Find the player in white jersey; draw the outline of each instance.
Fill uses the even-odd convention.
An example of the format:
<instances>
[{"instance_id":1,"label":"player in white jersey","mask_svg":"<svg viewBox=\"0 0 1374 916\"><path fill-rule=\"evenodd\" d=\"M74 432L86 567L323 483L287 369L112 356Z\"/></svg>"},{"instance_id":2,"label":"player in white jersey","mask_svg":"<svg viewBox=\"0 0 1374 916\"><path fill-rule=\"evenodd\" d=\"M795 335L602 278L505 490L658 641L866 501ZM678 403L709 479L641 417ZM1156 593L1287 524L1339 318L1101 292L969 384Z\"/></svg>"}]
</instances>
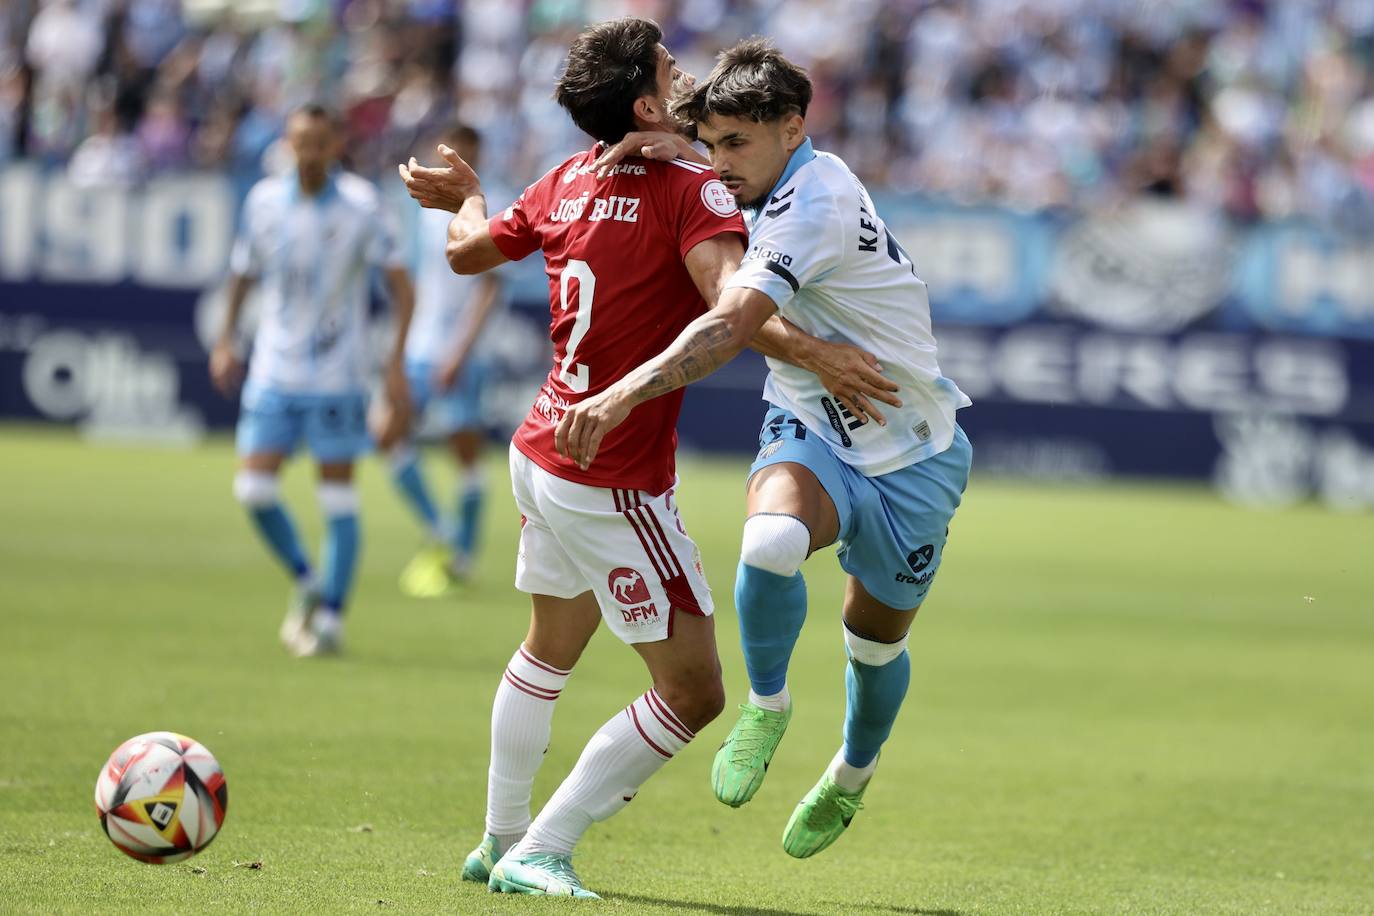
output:
<instances>
[{"instance_id":1,"label":"player in white jersey","mask_svg":"<svg viewBox=\"0 0 1374 916\"><path fill-rule=\"evenodd\" d=\"M296 111L288 118L286 139L297 160L293 171L259 181L245 201L239 236L231 253L228 312L209 364L216 387L229 396L243 379L243 364L235 343L235 326L251 286L260 284L260 313L247 380L243 387L237 440L240 462L233 488L269 548L295 581L294 596L279 635L294 655L313 655L339 650L342 615L356 569L360 540L353 472L355 459L370 447L365 418L368 381L367 315L371 268L385 273L395 315L396 337L386 366L385 382L395 424L407 423L408 396L402 360L413 300L411 281L375 185L336 169L341 132L329 111L311 104ZM320 574L307 558L293 522L279 498L278 470L303 439L319 465L318 503L326 519Z\"/></svg>"},{"instance_id":2,"label":"player in white jersey","mask_svg":"<svg viewBox=\"0 0 1374 916\"><path fill-rule=\"evenodd\" d=\"M441 512L432 497L413 438L404 434L394 440L379 436L379 445L387 454L394 486L424 528L427 542L401 573L400 590L413 597L434 597L444 594L467 570L476 551L484 490L480 459L485 436L482 406L483 390L491 367L483 351L483 330L503 298L503 282L498 272L465 277L452 272L445 253L450 212L416 207L416 310L406 345L405 364L412 405L418 417L429 411L434 430L443 438L461 474L452 514ZM425 146L433 150L443 141L476 169L480 152L480 136L470 126L457 124ZM384 413L383 427L400 428Z\"/></svg>"},{"instance_id":3,"label":"player in white jersey","mask_svg":"<svg viewBox=\"0 0 1374 916\"><path fill-rule=\"evenodd\" d=\"M593 462L601 439L635 405L703 377L734 357L764 320L777 312L815 337L854 344L872 352L898 392L897 403L883 413L857 390L840 399L772 358L764 395L769 405L748 488L748 508L735 593L751 693L713 765L713 787L721 802L738 807L755 794L791 717L786 668L808 606L799 567L811 552L837 542L840 563L849 575L843 609L844 636L849 658L844 742L818 783L799 803L784 831L783 848L794 857L812 856L838 839L858 809L909 684L908 630L940 563L949 524L967 483L972 451L954 416L969 400L939 369L926 287L878 214L865 188L838 157L813 151L804 126L812 87L806 74L761 40L750 39L723 53L711 76L675 99L674 113L695 126L721 179L752 216L749 251L713 310L690 325L670 348L600 395L569 409L558 430L559 448L582 465ZM669 137L630 137L621 146L652 152L675 145Z\"/></svg>"}]
</instances>

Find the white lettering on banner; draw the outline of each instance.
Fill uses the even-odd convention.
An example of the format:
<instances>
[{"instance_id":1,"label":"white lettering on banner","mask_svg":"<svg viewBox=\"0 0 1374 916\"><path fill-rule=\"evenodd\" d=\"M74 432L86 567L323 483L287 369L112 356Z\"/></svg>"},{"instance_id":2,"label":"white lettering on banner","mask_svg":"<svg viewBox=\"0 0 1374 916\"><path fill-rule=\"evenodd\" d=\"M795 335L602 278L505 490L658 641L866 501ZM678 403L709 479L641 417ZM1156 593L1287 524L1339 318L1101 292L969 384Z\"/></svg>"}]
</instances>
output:
<instances>
[{"instance_id":1,"label":"white lettering on banner","mask_svg":"<svg viewBox=\"0 0 1374 916\"><path fill-rule=\"evenodd\" d=\"M136 277L139 282L152 286L199 286L214 280L224 272L235 220L234 203L228 187L221 181L202 176L167 179L150 184L144 196L140 222L142 245L136 265ZM190 244L183 247L177 240L182 231L188 231Z\"/></svg>"},{"instance_id":2,"label":"white lettering on banner","mask_svg":"<svg viewBox=\"0 0 1374 916\"><path fill-rule=\"evenodd\" d=\"M1130 337L1096 334L1081 339L1078 348L1078 388L1080 396L1092 404L1109 404L1122 395L1149 407L1164 409L1172 405L1168 340L1148 337Z\"/></svg>"},{"instance_id":3,"label":"white lettering on banner","mask_svg":"<svg viewBox=\"0 0 1374 916\"><path fill-rule=\"evenodd\" d=\"M67 329L41 334L31 345L22 369L23 390L35 408L51 419L68 421L84 418L88 428L126 432L152 431L160 438L194 438L204 429L199 413L179 404L180 377L174 360L168 354L143 352L133 337L122 334L102 333L89 335Z\"/></svg>"},{"instance_id":4,"label":"white lettering on banner","mask_svg":"<svg viewBox=\"0 0 1374 916\"><path fill-rule=\"evenodd\" d=\"M951 327L940 331L941 367L972 399L1003 399L1033 403L1211 411L1233 411L1257 407L1315 417L1340 415L1350 398L1350 387L1344 351L1337 342L1299 339L1271 339L1256 344L1243 337L1220 334L1197 334L1176 339L1097 332L1080 333L1065 327L1030 326L999 332Z\"/></svg>"},{"instance_id":5,"label":"white lettering on banner","mask_svg":"<svg viewBox=\"0 0 1374 916\"><path fill-rule=\"evenodd\" d=\"M1295 412L1312 415L1334 415L1340 412L1349 400L1350 386L1343 359L1332 344L1321 341L1275 341L1262 343L1255 352L1255 366L1260 377L1267 380L1269 389L1286 392Z\"/></svg>"},{"instance_id":6,"label":"white lettering on banner","mask_svg":"<svg viewBox=\"0 0 1374 916\"><path fill-rule=\"evenodd\" d=\"M1013 399L1046 403L1072 403L1077 400L1074 382L1072 340L1067 332L1051 328L1039 328L1006 335L1001 342L997 358L1002 386Z\"/></svg>"},{"instance_id":7,"label":"white lettering on banner","mask_svg":"<svg viewBox=\"0 0 1374 916\"><path fill-rule=\"evenodd\" d=\"M31 275L37 247L37 233L34 229L36 205L40 183L38 170L35 166L22 165L0 170L0 278L22 278Z\"/></svg>"},{"instance_id":8,"label":"white lettering on banner","mask_svg":"<svg viewBox=\"0 0 1374 916\"><path fill-rule=\"evenodd\" d=\"M1323 251L1307 239L1290 236L1285 244L1279 244L1273 274L1277 279L1277 301L1280 313L1291 318L1299 318L1309 314L1318 298L1328 298L1334 301L1342 316L1353 323L1374 320L1374 246L1353 244L1345 245L1330 252Z\"/></svg>"},{"instance_id":9,"label":"white lettering on banner","mask_svg":"<svg viewBox=\"0 0 1374 916\"><path fill-rule=\"evenodd\" d=\"M1374 450L1367 449L1346 430L1338 427L1318 432L1291 417L1260 412L1217 416L1214 427L1223 449L1213 476L1218 489L1232 501L1251 506L1286 506L1316 495L1330 508L1342 511L1360 511L1374 505Z\"/></svg>"},{"instance_id":10,"label":"white lettering on banner","mask_svg":"<svg viewBox=\"0 0 1374 916\"><path fill-rule=\"evenodd\" d=\"M1179 401L1188 408L1199 411L1244 409L1252 397L1253 387L1250 369L1250 354L1240 338L1211 334L1185 338L1177 345L1174 362L1175 388Z\"/></svg>"},{"instance_id":11,"label":"white lettering on banner","mask_svg":"<svg viewBox=\"0 0 1374 916\"><path fill-rule=\"evenodd\" d=\"M968 289L989 300L1002 300L1017 293L1022 279L1017 257L1018 241L1016 234L1003 218L992 217L959 216L946 218L932 217L918 225L906 224L894 226L889 221L889 228L915 260L917 272L931 289Z\"/></svg>"},{"instance_id":12,"label":"white lettering on banner","mask_svg":"<svg viewBox=\"0 0 1374 916\"><path fill-rule=\"evenodd\" d=\"M1358 511L1374 505L1374 450L1366 449L1345 429L1332 429L1325 434L1319 446L1314 470L1319 492L1324 502L1331 508L1343 511Z\"/></svg>"},{"instance_id":13,"label":"white lettering on banner","mask_svg":"<svg viewBox=\"0 0 1374 916\"><path fill-rule=\"evenodd\" d=\"M14 281L36 279L75 283L108 283L133 280L145 285L175 288L197 288L211 283L223 274L232 240L235 199L229 181L221 176L203 175L163 178L140 188L75 188L59 173L46 174L30 164L0 169L0 279Z\"/></svg>"},{"instance_id":14,"label":"white lettering on banner","mask_svg":"<svg viewBox=\"0 0 1374 916\"><path fill-rule=\"evenodd\" d=\"M40 266L46 279L96 283L117 281L130 274L127 254L129 242L128 223L128 192L121 188L78 188L63 181L49 181L44 196L44 255Z\"/></svg>"}]
</instances>

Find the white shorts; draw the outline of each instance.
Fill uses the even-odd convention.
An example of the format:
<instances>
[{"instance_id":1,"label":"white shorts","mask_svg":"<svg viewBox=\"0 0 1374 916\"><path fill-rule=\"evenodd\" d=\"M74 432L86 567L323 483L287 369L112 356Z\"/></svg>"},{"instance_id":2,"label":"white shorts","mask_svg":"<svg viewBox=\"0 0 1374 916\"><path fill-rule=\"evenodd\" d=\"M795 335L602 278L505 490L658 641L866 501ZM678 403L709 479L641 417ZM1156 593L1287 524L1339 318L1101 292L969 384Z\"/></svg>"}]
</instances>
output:
<instances>
[{"instance_id":1,"label":"white shorts","mask_svg":"<svg viewBox=\"0 0 1374 916\"><path fill-rule=\"evenodd\" d=\"M510 449L510 471L515 500L523 518L515 581L517 590L568 599L593 590L608 627L625 643L661 641L671 636L674 611L709 617L713 611L711 593L703 572L698 548L685 531L673 499L673 488L656 497L641 491L595 487L564 480L543 469L512 445Z\"/></svg>"}]
</instances>

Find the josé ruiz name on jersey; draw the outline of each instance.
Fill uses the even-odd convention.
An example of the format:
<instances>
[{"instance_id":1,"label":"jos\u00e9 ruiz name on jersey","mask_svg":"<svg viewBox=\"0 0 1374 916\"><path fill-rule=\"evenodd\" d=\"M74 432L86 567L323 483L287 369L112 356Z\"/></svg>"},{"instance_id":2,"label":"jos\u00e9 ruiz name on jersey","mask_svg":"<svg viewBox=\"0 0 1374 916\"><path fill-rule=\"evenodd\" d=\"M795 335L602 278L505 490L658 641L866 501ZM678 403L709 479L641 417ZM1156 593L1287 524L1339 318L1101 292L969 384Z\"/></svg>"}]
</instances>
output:
<instances>
[{"instance_id":1,"label":"jos\u00e9 ruiz name on jersey","mask_svg":"<svg viewBox=\"0 0 1374 916\"><path fill-rule=\"evenodd\" d=\"M926 286L916 275L912 261L879 217L865 188L836 155L813 152L809 138L795 151L776 187L752 217L750 245L744 262L726 286L756 289L773 299L783 316L814 337L851 344L874 353L888 378L900 387L901 409L879 404L888 424L861 423L830 396L814 374L771 358L763 399L793 412L811 432L823 436L841 459L868 477L888 473L944 451L952 443L956 410L972 403L939 369Z\"/></svg>"},{"instance_id":2,"label":"jos\u00e9 ruiz name on jersey","mask_svg":"<svg viewBox=\"0 0 1374 916\"><path fill-rule=\"evenodd\" d=\"M481 275L458 275L453 272L446 259L447 231L453 215L447 211L417 208L415 232L416 258L414 268L416 294L414 314L407 339L406 358L410 361L438 366L448 360L472 331L473 309L483 279ZM483 340L474 343L471 356L480 356ZM507 200L511 198L488 195L489 200Z\"/></svg>"},{"instance_id":3,"label":"jos\u00e9 ruiz name on jersey","mask_svg":"<svg viewBox=\"0 0 1374 916\"><path fill-rule=\"evenodd\" d=\"M491 217L492 240L506 257L514 261L542 248L550 290L553 365L532 409L514 437L514 445L538 465L558 477L590 485L643 490L658 495L673 486L676 424L683 394L680 390L641 404L605 439L587 472L557 454L553 432L567 407L599 392L669 346L687 324L702 313L705 305L683 261L697 244L727 232L748 239L735 200L708 167L682 160L659 162L634 158L617 165L607 179L597 179L590 168L602 149L601 145L572 157L531 185L511 207Z\"/></svg>"},{"instance_id":4,"label":"jos\u00e9 ruiz name on jersey","mask_svg":"<svg viewBox=\"0 0 1374 916\"><path fill-rule=\"evenodd\" d=\"M364 390L367 386L368 360L366 326L370 268L405 267L394 229L383 208L375 185L348 173L334 173L320 193L312 197L302 194L295 172L260 180L246 198L240 232L231 254L231 272L260 279L260 313L248 378L250 384L295 393L333 393Z\"/></svg>"}]
</instances>

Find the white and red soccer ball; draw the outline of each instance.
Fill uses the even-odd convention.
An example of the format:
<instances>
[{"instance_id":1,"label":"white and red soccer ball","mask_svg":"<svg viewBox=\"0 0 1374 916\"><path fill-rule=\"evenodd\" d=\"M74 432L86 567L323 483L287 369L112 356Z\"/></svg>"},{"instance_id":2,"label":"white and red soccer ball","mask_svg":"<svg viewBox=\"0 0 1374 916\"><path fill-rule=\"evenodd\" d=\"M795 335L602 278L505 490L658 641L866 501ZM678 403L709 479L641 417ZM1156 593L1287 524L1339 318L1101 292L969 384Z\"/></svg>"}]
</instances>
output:
<instances>
[{"instance_id":1,"label":"white and red soccer ball","mask_svg":"<svg viewBox=\"0 0 1374 916\"><path fill-rule=\"evenodd\" d=\"M157 864L176 862L188 858L208 846L223 824L227 807L227 785L221 767L209 750L193 739L171 732L152 732L128 739L113 752L100 774L95 789L95 805L106 834L118 849L137 860Z\"/></svg>"}]
</instances>

